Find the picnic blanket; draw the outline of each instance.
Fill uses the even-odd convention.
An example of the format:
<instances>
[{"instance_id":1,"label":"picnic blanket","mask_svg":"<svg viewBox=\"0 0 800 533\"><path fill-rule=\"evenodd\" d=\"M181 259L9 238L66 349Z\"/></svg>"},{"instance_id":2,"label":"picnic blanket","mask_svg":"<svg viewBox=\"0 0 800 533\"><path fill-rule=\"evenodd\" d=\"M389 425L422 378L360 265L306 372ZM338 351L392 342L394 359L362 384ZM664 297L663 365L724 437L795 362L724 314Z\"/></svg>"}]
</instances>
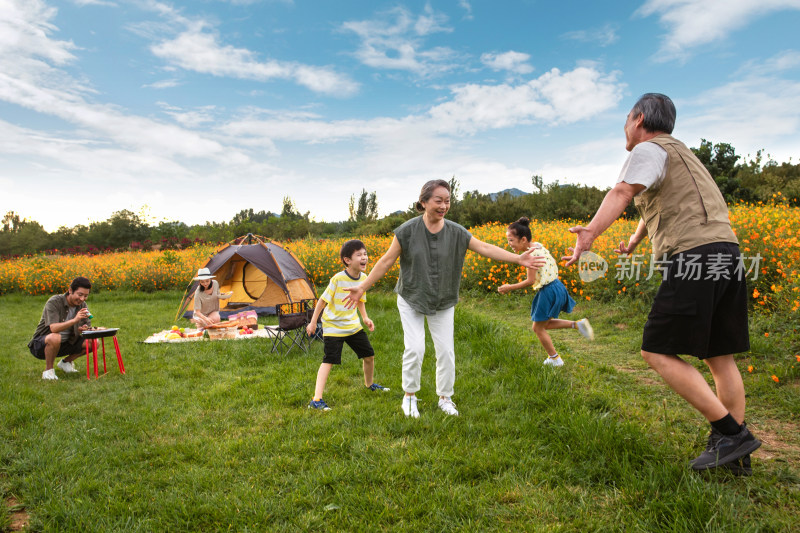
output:
<instances>
[{"instance_id":1,"label":"picnic blanket","mask_svg":"<svg viewBox=\"0 0 800 533\"><path fill-rule=\"evenodd\" d=\"M206 335L193 337L186 337L175 339L169 339L165 338L171 333L171 330L164 330L153 334L143 341L145 343L176 343L189 342L208 341L210 340ZM250 334L244 334L238 333L233 339L217 339L220 340L239 340L261 338L271 338L277 335L277 326L259 326L259 329L255 330ZM196 330L186 330L187 334Z\"/></svg>"}]
</instances>

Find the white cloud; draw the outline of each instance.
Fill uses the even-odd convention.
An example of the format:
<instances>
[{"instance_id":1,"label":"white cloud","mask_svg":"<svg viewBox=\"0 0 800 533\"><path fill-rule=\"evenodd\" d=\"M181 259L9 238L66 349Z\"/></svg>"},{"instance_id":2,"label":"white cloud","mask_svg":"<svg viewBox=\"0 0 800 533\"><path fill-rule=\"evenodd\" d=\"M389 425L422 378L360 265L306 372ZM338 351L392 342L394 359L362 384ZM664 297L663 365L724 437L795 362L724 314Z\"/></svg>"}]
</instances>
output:
<instances>
[{"instance_id":1,"label":"white cloud","mask_svg":"<svg viewBox=\"0 0 800 533\"><path fill-rule=\"evenodd\" d=\"M81 7L91 5L117 7L116 3L109 0L72 0L75 4Z\"/></svg>"},{"instance_id":2,"label":"white cloud","mask_svg":"<svg viewBox=\"0 0 800 533\"><path fill-rule=\"evenodd\" d=\"M517 85L502 84L493 86L470 84L453 88L454 99L430 110L430 116L441 131L471 133L484 129L510 127L515 125L542 122L554 124L570 123L589 118L616 105L621 98L623 85L617 82L617 73L606 74L588 64L563 73L558 69L554 69L531 81Z\"/></svg>"},{"instance_id":3,"label":"white cloud","mask_svg":"<svg viewBox=\"0 0 800 533\"><path fill-rule=\"evenodd\" d=\"M800 9L800 0L761 0L757 2L752 0L649 0L637 10L637 14L645 17L653 15L659 16L661 23L669 29L663 40L660 52L654 58L660 61L684 58L690 50L702 45L725 39L731 33L744 27L756 19L776 11Z\"/></svg>"},{"instance_id":4,"label":"white cloud","mask_svg":"<svg viewBox=\"0 0 800 533\"><path fill-rule=\"evenodd\" d=\"M762 76L774 76L779 73L800 67L800 51L794 50L786 50L761 62L753 60L747 62L736 72L735 77L752 77L757 75Z\"/></svg>"},{"instance_id":5,"label":"white cloud","mask_svg":"<svg viewBox=\"0 0 800 533\"><path fill-rule=\"evenodd\" d=\"M269 81L273 79L281 79L293 81L314 91L331 95L348 96L358 91L358 84L346 76L340 74L329 68L304 65L297 63L272 60L258 61L253 52L249 50L221 44L216 34L204 32L204 24L200 23L183 32L173 39L163 41L151 47L151 51L157 56L183 69L218 76L224 76L261 81Z\"/></svg>"},{"instance_id":6,"label":"white cloud","mask_svg":"<svg viewBox=\"0 0 800 533\"><path fill-rule=\"evenodd\" d=\"M19 156L34 156L36 161L41 167L50 169L53 175L74 173L84 179L94 180L99 175L108 183L138 181L143 179L155 182L164 178L178 179L192 175L191 171L170 157L158 154L120 148L104 141L86 137L80 137L74 132L61 137L34 130L19 127L0 120L0 138L3 148L3 152L13 158Z\"/></svg>"},{"instance_id":7,"label":"white cloud","mask_svg":"<svg viewBox=\"0 0 800 533\"><path fill-rule=\"evenodd\" d=\"M281 3L290 5L294 5L294 0L221 0L221 1L230 3L234 5L243 5L245 6L260 3Z\"/></svg>"},{"instance_id":8,"label":"white cloud","mask_svg":"<svg viewBox=\"0 0 800 533\"><path fill-rule=\"evenodd\" d=\"M464 19L469 20L473 19L472 10L472 6L468 0L458 0L458 4L465 12Z\"/></svg>"},{"instance_id":9,"label":"white cloud","mask_svg":"<svg viewBox=\"0 0 800 533\"><path fill-rule=\"evenodd\" d=\"M327 205L346 205L350 193L365 187L364 176L369 176L368 190L378 191L380 213L385 214L408 207L413 199L408 193L410 183L416 185L434 177L447 178L456 175L465 190L492 191L528 183L535 167L522 164L514 166L480 154L483 141L470 135L477 132L532 123L562 124L591 118L614 107L621 97L623 85L616 81L616 73L608 74L587 63L567 72L554 70L526 83L453 87L450 101L402 118L377 117L372 119L330 121L311 113L286 114L254 109L242 110L242 118L233 120L221 127L221 131L240 145L272 147L288 143L313 143L313 156L305 161L311 174L313 168L324 169L323 176L314 176L315 188L295 193L285 183L282 190L295 196L302 211L304 202L313 202L315 215L330 220L342 219L342 210ZM613 148L596 160L581 158L577 155L598 154L601 150L585 150L576 155L550 154L544 160L559 160L560 166L538 163L549 182L558 179L584 183L593 180L604 186L615 177L624 158L624 141L620 127L620 138L614 140ZM614 161L597 171L591 170L608 157ZM339 198L336 191L348 191Z\"/></svg>"},{"instance_id":10,"label":"white cloud","mask_svg":"<svg viewBox=\"0 0 800 533\"><path fill-rule=\"evenodd\" d=\"M109 206L127 205L146 202L138 192L143 188L157 191L160 183L166 182L185 187L190 185L194 173L171 158L136 150L120 149L102 141L80 137L74 132L61 137L17 126L0 120L0 143L2 147L4 174L8 179L0 196L0 212L14 210L22 214L35 213L34 219L43 224L49 232L61 225L87 224L87 218L104 219L98 214ZM73 197L79 189L83 207L79 209L64 209L64 199ZM127 194L124 203L111 203L107 197L112 189ZM37 178L31 180L32 169ZM44 195L33 191L48 191Z\"/></svg>"},{"instance_id":11,"label":"white cloud","mask_svg":"<svg viewBox=\"0 0 800 533\"><path fill-rule=\"evenodd\" d=\"M602 27L588 30L581 30L571 31L563 34L563 38L589 43L597 43L599 46L604 47L611 45L618 40L617 30L612 24L607 24Z\"/></svg>"},{"instance_id":12,"label":"white cloud","mask_svg":"<svg viewBox=\"0 0 800 533\"><path fill-rule=\"evenodd\" d=\"M428 76L444 73L456 68L459 54L447 47L424 48L422 38L435 33L451 32L452 28L446 26L447 19L445 15L434 12L430 5L426 5L423 15L415 16L404 7L397 7L385 13L377 20L351 21L342 24L341 30L352 32L361 38L361 46L355 53L355 57L367 66L383 69L405 70L420 76Z\"/></svg>"},{"instance_id":13,"label":"white cloud","mask_svg":"<svg viewBox=\"0 0 800 533\"><path fill-rule=\"evenodd\" d=\"M0 99L47 115L58 117L77 126L86 128L94 134L132 148L137 148L165 155L196 157L212 157L226 153L221 144L209 138L183 129L173 125L162 123L146 118L127 114L114 106L101 104L92 104L85 101L81 95L43 86L30 79L14 78L0 73Z\"/></svg>"},{"instance_id":14,"label":"white cloud","mask_svg":"<svg viewBox=\"0 0 800 533\"><path fill-rule=\"evenodd\" d=\"M47 6L42 0L4 0L0 6L0 54L4 67L12 69L12 72L18 70L13 59L18 59L27 63L34 62L38 58L62 65L75 59L71 51L77 47L70 41L63 41L53 40L48 36L57 29L50 22L56 15L57 9Z\"/></svg>"},{"instance_id":15,"label":"white cloud","mask_svg":"<svg viewBox=\"0 0 800 533\"><path fill-rule=\"evenodd\" d=\"M676 124L676 134L685 137L684 142L695 147L702 137L713 142L729 142L739 154L755 156L755 152L760 149L767 149L777 161L786 161L797 156L797 140L800 136L800 81L779 78L774 70L770 75L765 73L766 67L777 63L786 64L788 55L782 54L767 60L762 64L749 64L752 71L741 78L677 103L678 117Z\"/></svg>"},{"instance_id":16,"label":"white cloud","mask_svg":"<svg viewBox=\"0 0 800 533\"><path fill-rule=\"evenodd\" d=\"M415 139L424 144L440 145L434 139L440 136L470 135L482 131L538 122L553 124L563 124L586 120L615 106L621 98L624 85L617 82L617 73L605 74L590 63L563 73L556 68L528 82L518 84L482 85L474 84L451 87L451 100L432 107L422 113L398 119L383 117L366 120L350 120L326 121L313 114L276 115L261 119L253 109L244 110L244 118L231 121L220 128L225 134L255 146L280 141L316 143L329 143L356 140L376 144L385 138L388 146L402 146L408 140Z\"/></svg>"},{"instance_id":17,"label":"white cloud","mask_svg":"<svg viewBox=\"0 0 800 533\"><path fill-rule=\"evenodd\" d=\"M414 30L417 35L424 36L435 33L442 32L450 32L453 30L445 25L448 19L446 15L434 11L430 4L426 4L424 8L423 7L424 14L419 16L414 24Z\"/></svg>"},{"instance_id":18,"label":"white cloud","mask_svg":"<svg viewBox=\"0 0 800 533\"><path fill-rule=\"evenodd\" d=\"M179 86L180 84L179 80L175 79L168 79L148 84L143 85L142 88L149 88L160 89L171 88Z\"/></svg>"},{"instance_id":19,"label":"white cloud","mask_svg":"<svg viewBox=\"0 0 800 533\"><path fill-rule=\"evenodd\" d=\"M490 68L497 71L502 70L506 70L518 74L526 74L531 72L535 69L527 62L531 59L529 54L513 51L497 54L491 53L485 53L481 55L481 62Z\"/></svg>"},{"instance_id":20,"label":"white cloud","mask_svg":"<svg viewBox=\"0 0 800 533\"><path fill-rule=\"evenodd\" d=\"M0 23L0 100L52 117L57 117L81 129L81 136L87 139L95 138L124 147L162 156L201 158L217 158L226 161L247 159L241 152L227 148L209 136L190 131L177 126L130 114L116 106L91 102L96 91L69 75L62 67L75 59L71 51L76 48L69 42L51 39L50 34L58 30L52 23L56 10L46 7L38 0L5 3L2 7L4 11Z\"/></svg>"},{"instance_id":21,"label":"white cloud","mask_svg":"<svg viewBox=\"0 0 800 533\"><path fill-rule=\"evenodd\" d=\"M170 5L154 0L146 0L143 5L163 18L165 22L143 22L128 26L130 30L139 35L157 42L150 47L154 55L169 62L166 70L177 68L222 77L228 77L266 82L278 79L296 83L316 92L334 96L347 97L358 92L359 84L346 75L336 72L333 68L272 59L260 60L255 52L223 43L210 22L200 19L191 19L182 15L180 11ZM163 34L171 35L164 39Z\"/></svg>"},{"instance_id":22,"label":"white cloud","mask_svg":"<svg viewBox=\"0 0 800 533\"><path fill-rule=\"evenodd\" d=\"M158 105L163 108L165 113L171 117L177 122L186 127L194 129L205 124L213 124L216 119L215 114L217 110L215 105L202 106L196 109L188 111L178 107L167 104L163 102L158 102Z\"/></svg>"}]
</instances>

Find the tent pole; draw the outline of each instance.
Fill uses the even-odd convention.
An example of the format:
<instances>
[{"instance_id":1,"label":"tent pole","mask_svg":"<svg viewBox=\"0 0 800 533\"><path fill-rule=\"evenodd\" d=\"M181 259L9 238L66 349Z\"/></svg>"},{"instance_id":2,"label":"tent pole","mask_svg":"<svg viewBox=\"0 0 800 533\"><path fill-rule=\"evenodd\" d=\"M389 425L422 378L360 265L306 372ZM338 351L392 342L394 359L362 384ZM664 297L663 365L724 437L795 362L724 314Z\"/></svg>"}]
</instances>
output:
<instances>
[{"instance_id":1,"label":"tent pole","mask_svg":"<svg viewBox=\"0 0 800 533\"><path fill-rule=\"evenodd\" d=\"M177 321L185 302L185 298L188 291L191 286L191 284L189 284L184 291L182 298L181 298L179 306L174 319L173 322Z\"/></svg>"}]
</instances>

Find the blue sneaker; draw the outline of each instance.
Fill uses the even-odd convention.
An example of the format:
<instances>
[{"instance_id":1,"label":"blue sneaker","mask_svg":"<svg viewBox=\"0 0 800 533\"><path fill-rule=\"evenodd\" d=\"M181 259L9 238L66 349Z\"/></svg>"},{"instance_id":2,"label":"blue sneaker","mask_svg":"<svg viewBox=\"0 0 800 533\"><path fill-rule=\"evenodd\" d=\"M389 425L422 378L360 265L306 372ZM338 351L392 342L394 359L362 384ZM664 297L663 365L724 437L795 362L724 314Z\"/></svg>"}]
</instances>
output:
<instances>
[{"instance_id":1,"label":"blue sneaker","mask_svg":"<svg viewBox=\"0 0 800 533\"><path fill-rule=\"evenodd\" d=\"M308 408L311 409L321 410L326 411L331 409L326 403L323 398L318 401L314 401L312 398L312 401L308 404Z\"/></svg>"},{"instance_id":2,"label":"blue sneaker","mask_svg":"<svg viewBox=\"0 0 800 533\"><path fill-rule=\"evenodd\" d=\"M381 391L386 392L390 391L390 389L386 387L384 387L376 383L374 383L370 386L366 388L371 391Z\"/></svg>"}]
</instances>

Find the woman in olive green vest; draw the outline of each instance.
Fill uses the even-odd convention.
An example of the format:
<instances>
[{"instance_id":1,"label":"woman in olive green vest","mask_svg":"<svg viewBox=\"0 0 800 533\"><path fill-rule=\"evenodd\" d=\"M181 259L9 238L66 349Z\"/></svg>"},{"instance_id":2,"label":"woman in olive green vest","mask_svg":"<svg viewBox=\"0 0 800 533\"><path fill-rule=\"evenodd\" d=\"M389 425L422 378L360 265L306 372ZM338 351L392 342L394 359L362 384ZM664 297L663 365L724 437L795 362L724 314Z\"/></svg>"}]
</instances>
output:
<instances>
[{"instance_id":1,"label":"woman in olive green vest","mask_svg":"<svg viewBox=\"0 0 800 533\"><path fill-rule=\"evenodd\" d=\"M470 234L464 227L444 218L450 206L450 185L444 180L431 180L423 186L415 209L422 214L398 227L388 250L377 262L367 278L361 284L351 289L345 300L349 308L357 304L362 294L386 273L400 259L400 273L395 290L404 333L404 345L402 377L405 394L401 407L405 416L419 418L416 393L420 388L420 379L425 347L425 335L424 326L426 321L434 343L436 358L436 382L439 408L448 415L459 415L452 399L455 377L454 328L454 307L457 301L466 250L471 250L483 256L532 268L538 268L544 264L544 259L526 254L518 255L479 240Z\"/></svg>"}]
</instances>

